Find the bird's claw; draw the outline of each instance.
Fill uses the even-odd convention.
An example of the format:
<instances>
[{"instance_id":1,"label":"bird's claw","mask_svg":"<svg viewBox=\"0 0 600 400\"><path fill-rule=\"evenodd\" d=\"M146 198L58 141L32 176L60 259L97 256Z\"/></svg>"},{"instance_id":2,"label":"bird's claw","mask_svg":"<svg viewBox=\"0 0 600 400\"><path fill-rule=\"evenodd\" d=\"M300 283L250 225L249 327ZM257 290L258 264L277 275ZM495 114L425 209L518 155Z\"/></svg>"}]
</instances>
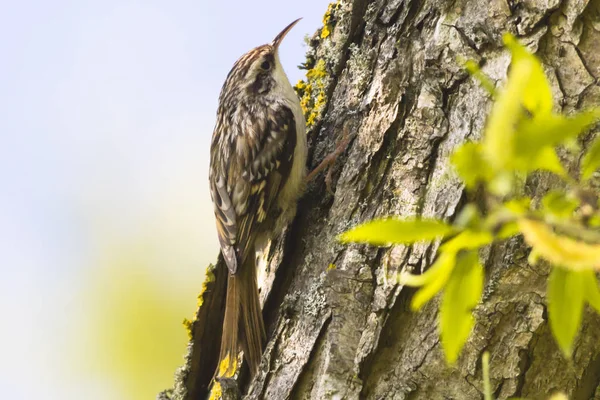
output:
<instances>
[{"instance_id":1,"label":"bird's claw","mask_svg":"<svg viewBox=\"0 0 600 400\"><path fill-rule=\"evenodd\" d=\"M311 182L322 170L327 169L327 173L325 177L325 182L327 191L332 195L335 195L331 188L333 177L333 170L332 166L339 156L341 154L345 151L349 144L351 138L348 132L347 128L345 128L341 140L337 144L335 150L324 158L319 165L310 172L305 179L307 184Z\"/></svg>"}]
</instances>

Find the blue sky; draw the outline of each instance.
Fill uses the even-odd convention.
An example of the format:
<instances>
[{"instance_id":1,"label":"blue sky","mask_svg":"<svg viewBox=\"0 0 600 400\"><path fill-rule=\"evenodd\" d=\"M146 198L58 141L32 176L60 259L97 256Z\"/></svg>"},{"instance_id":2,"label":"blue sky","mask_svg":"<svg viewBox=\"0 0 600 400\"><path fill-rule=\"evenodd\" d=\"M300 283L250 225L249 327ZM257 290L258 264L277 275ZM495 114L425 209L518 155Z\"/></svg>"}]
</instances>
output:
<instances>
[{"instance_id":1,"label":"blue sky","mask_svg":"<svg viewBox=\"0 0 600 400\"><path fill-rule=\"evenodd\" d=\"M58 365L75 363L69 356L82 315L89 314L87 285L107 260L135 249L145 254L138 266L140 274L154 274L190 298L187 314L193 312L196 291L202 279L202 268L216 257L217 243L207 186L208 150L220 87L234 60L253 47L267 42L296 17L305 17L288 35L281 49L281 59L292 83L304 75L296 66L305 60L303 37L319 27L328 2L321 0L297 2L267 1L74 1L9 1L0 5L0 180L0 244L3 277L0 283L0 311L4 319L0 336L0 388L6 399L81 399L127 398L100 373L80 371L76 379ZM34 375L38 384L29 384Z\"/></svg>"}]
</instances>

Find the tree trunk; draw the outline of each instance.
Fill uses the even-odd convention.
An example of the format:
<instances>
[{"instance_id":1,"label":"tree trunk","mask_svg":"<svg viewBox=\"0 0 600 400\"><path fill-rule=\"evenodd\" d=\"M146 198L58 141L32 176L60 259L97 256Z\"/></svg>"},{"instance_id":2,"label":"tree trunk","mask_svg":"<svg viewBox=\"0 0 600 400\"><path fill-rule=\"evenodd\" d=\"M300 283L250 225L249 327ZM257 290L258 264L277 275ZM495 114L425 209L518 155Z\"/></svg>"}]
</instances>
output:
<instances>
[{"instance_id":1,"label":"tree trunk","mask_svg":"<svg viewBox=\"0 0 600 400\"><path fill-rule=\"evenodd\" d=\"M527 264L528 249L520 237L490 247L485 253L486 285L483 301L475 310L477 323L459 359L452 368L445 363L437 330L438 298L416 314L407 306L415 290L398 285L393 276L402 270L424 271L435 257L437 244L376 248L363 245L342 245L335 239L343 230L376 217L420 215L452 220L466 199L465 190L448 164L449 154L463 142L480 138L492 99L463 69L457 58L475 59L495 82L504 81L511 58L501 45L502 32L510 31L541 58L553 89L557 109L565 112L600 104L600 0L350 0L331 5L325 18L326 26L313 37L307 61L308 81L301 89L310 127L311 169L332 152L346 131L351 140L347 150L336 161L331 173L333 195L326 191L323 173L312 182L300 204L298 216L280 243L274 243L263 289L265 300L264 314L270 336L259 375L249 383L243 372L237 382L246 399L483 399L481 356L486 349L491 355L491 382L496 398L523 397L542 399L561 389L573 400L600 399L600 317L587 309L571 363L562 357L549 331L544 293L549 269L546 265L531 266ZM217 264L215 280L209 282L195 324L186 365L178 373L172 398L203 399L215 368L219 345L224 267ZM527 182L526 193L537 199L557 183L549 174L537 174Z\"/></svg>"}]
</instances>

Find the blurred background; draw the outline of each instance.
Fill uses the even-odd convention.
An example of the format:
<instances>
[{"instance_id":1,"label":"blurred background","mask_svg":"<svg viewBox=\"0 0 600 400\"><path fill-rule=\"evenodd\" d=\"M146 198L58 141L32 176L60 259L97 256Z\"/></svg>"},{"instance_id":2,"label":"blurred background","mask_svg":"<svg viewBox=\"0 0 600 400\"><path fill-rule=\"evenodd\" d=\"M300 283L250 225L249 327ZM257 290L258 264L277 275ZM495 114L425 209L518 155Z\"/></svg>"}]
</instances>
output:
<instances>
[{"instance_id":1,"label":"blurred background","mask_svg":"<svg viewBox=\"0 0 600 400\"><path fill-rule=\"evenodd\" d=\"M0 391L6 399L154 399L158 391L171 386L174 370L182 363L187 337L181 320L193 317L205 267L216 258L218 247L207 184L209 149L220 87L236 58L253 47L268 42L291 21L300 16L305 17L287 37L281 48L281 60L293 84L304 75L296 66L304 61L304 36L318 29L328 1L285 2L274 0L234 1L141 1L119 0L91 1L28 1L0 3L0 269Z\"/></svg>"}]
</instances>

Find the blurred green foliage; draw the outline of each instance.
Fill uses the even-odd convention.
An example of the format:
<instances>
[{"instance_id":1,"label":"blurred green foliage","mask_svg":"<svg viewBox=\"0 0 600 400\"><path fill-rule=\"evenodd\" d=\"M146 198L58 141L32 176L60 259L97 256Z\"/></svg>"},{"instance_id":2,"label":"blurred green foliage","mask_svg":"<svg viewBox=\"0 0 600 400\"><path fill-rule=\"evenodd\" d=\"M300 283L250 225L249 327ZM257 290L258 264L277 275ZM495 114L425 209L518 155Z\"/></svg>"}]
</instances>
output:
<instances>
[{"instance_id":1,"label":"blurred green foliage","mask_svg":"<svg viewBox=\"0 0 600 400\"><path fill-rule=\"evenodd\" d=\"M196 276L190 276L186 268L164 270L170 265L157 262L164 255L163 250L156 242L160 239L152 237L143 239L137 238L132 242L112 244L103 250L104 257L99 261L103 267L94 269L85 288L85 303L86 317L80 322L82 329L76 339L79 352L73 355L77 365L84 365L89 374L102 377L126 398L131 400L154 398L159 391L172 385L174 372L182 363L188 341L187 333L180 323L194 306L195 294L204 274L198 267Z\"/></svg>"},{"instance_id":2,"label":"blurred green foliage","mask_svg":"<svg viewBox=\"0 0 600 400\"><path fill-rule=\"evenodd\" d=\"M480 300L484 284L484 271L477 251L491 243L521 234L531 248L530 263L542 259L552 265L548 286L548 307L551 330L565 357L570 358L573 341L579 329L583 308L587 302L600 313L600 292L595 271L600 269L600 218L598 194L588 182L600 165L600 137L596 138L584 156L576 176L570 175L557 154L559 148L578 149L571 143L600 119L600 109L588 110L569 116L553 112L551 88L539 60L509 34L505 34L504 43L513 58L504 88L496 89L491 80L483 74L475 62L467 60L466 67L494 99L482 140L463 144L451 155L451 162L468 191L480 193L483 201L466 204L452 225L430 219L385 219L368 222L342 234L341 241L368 243L373 245L402 244L443 239L435 261L423 274L416 275L403 271L398 278L400 284L419 287L410 306L416 311L442 291L439 321L442 346L449 364L455 362L474 325L473 310ZM524 182L528 175L539 170L547 171L559 177L564 183L564 189L555 189L546 194L537 208L531 198L522 195ZM569 155L576 161L580 155L578 150Z\"/></svg>"}]
</instances>

